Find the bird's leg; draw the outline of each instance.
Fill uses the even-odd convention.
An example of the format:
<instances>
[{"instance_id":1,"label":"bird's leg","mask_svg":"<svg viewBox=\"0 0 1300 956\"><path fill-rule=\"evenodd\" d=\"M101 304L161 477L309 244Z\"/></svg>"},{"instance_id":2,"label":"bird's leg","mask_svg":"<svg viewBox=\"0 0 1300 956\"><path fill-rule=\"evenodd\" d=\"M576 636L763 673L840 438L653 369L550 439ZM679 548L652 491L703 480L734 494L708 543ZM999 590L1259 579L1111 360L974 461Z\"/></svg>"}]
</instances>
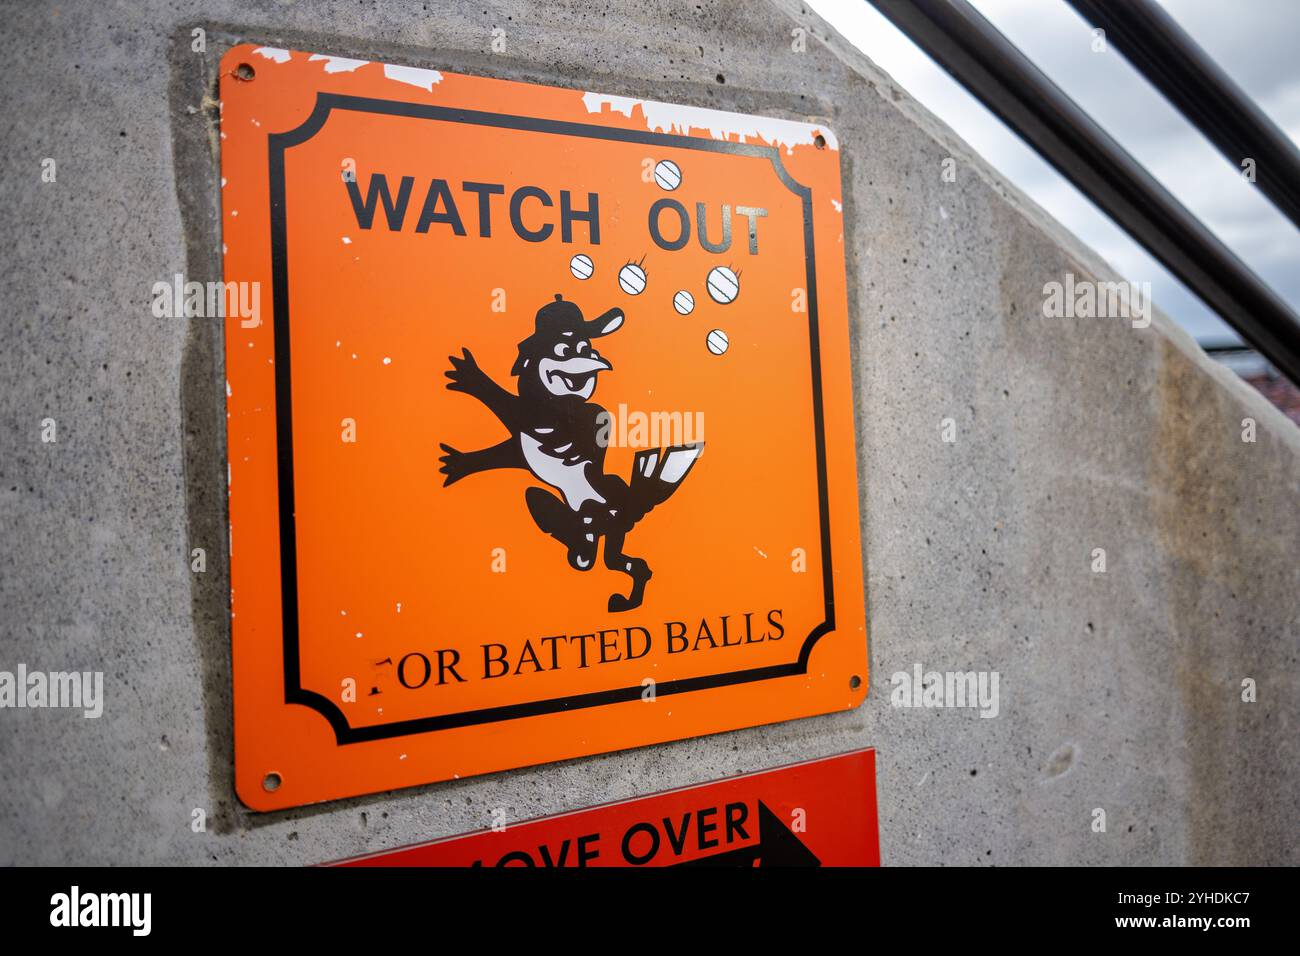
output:
<instances>
[{"instance_id":1,"label":"bird's leg","mask_svg":"<svg viewBox=\"0 0 1300 956\"><path fill-rule=\"evenodd\" d=\"M632 588L629 596L618 593L610 595L608 602L608 611L613 612L631 610L641 605L646 584L653 575L644 559L631 557L623 553L625 531L609 531L605 539L604 552L605 564L608 569L627 573L632 578Z\"/></svg>"}]
</instances>

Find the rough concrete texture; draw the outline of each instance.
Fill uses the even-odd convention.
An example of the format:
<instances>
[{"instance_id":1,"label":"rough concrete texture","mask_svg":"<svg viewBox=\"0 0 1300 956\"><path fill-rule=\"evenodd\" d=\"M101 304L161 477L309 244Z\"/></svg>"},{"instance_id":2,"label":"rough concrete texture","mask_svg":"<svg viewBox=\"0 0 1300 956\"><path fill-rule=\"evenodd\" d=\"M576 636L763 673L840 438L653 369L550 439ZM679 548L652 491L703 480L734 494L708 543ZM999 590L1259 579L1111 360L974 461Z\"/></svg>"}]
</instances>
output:
<instances>
[{"instance_id":1,"label":"rough concrete texture","mask_svg":"<svg viewBox=\"0 0 1300 956\"><path fill-rule=\"evenodd\" d=\"M106 671L108 707L99 721L60 711L0 710L0 863L311 863L479 828L499 806L516 820L863 746L878 747L881 849L886 864L1300 863L1300 736L1296 627L1300 619L1300 431L1160 317L1145 331L1119 320L1043 319L1043 284L1069 272L1106 278L1110 272L812 15L793 2L353 3L90 0L6 5L0 33L4 344L0 360L0 666ZM788 117L829 119L842 143L871 641L871 697L852 712L262 816L244 812L232 795L220 349L216 324L153 318L150 286L179 272L204 281L219 270L211 93L221 50L241 40ZM891 673L925 669L999 671L1001 715L890 707ZM189 548L208 547L209 573L190 574ZM488 53L493 27L507 30L508 54ZM58 420L58 444L40 443L40 420ZM791 52L794 25L810 29L807 53ZM40 183L41 158L57 159L57 184ZM189 51L193 26L208 30L207 53ZM1245 677L1257 681L1258 703L1240 701ZM207 811L207 832L191 832L192 809ZM957 441L940 441L941 419L955 419ZM1091 572L1092 549L1106 549L1106 573ZM957 158L956 183L939 176L946 156ZM1107 832L1092 832L1093 808L1106 809ZM1245 417L1257 421L1257 442L1240 439Z\"/></svg>"}]
</instances>

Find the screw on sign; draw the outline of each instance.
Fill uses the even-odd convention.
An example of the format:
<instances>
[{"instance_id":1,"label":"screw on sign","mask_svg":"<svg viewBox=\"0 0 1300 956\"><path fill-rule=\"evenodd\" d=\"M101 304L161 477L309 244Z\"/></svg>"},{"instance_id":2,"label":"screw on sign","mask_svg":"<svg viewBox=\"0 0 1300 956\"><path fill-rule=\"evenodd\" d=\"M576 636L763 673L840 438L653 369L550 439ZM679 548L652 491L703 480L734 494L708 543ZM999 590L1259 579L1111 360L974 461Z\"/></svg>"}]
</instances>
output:
<instances>
[{"instance_id":1,"label":"screw on sign","mask_svg":"<svg viewBox=\"0 0 1300 956\"><path fill-rule=\"evenodd\" d=\"M267 811L849 709L865 700L867 656L842 218L812 214L842 194L838 148L815 145L820 126L748 115L737 134L735 115L649 103L626 112L621 97L369 62L332 72L311 53L242 45L223 58L220 125L225 282L260 282L272 307L266 323L225 323L230 498L235 786L245 805ZM807 836L781 800L761 794L762 803L683 806L628 835L627 854L649 866L781 842L777 820L825 862L812 810ZM623 832L601 835L601 860L623 856ZM783 541L807 554L798 564L768 558ZM790 289L808 289L809 311L790 316ZM236 80L239 63L255 64L255 81ZM651 184L642 175L647 157L659 164ZM708 421L708 446L690 423Z\"/></svg>"},{"instance_id":2,"label":"screw on sign","mask_svg":"<svg viewBox=\"0 0 1300 956\"><path fill-rule=\"evenodd\" d=\"M550 868L591 867L798 867L879 865L874 752L868 749L767 770L649 796L452 838L341 861L340 866L468 866Z\"/></svg>"}]
</instances>

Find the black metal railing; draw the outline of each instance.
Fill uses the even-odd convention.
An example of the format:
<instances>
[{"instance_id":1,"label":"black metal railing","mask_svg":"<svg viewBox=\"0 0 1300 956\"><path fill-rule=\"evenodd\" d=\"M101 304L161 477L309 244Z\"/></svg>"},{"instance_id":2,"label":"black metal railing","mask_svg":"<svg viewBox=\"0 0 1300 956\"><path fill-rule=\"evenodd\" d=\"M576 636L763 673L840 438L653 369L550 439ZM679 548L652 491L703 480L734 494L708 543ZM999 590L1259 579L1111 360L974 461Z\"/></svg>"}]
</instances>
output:
<instances>
[{"instance_id":1,"label":"black metal railing","mask_svg":"<svg viewBox=\"0 0 1300 956\"><path fill-rule=\"evenodd\" d=\"M1105 31L1105 38L1238 169L1250 162L1255 184L1295 225L1300 228L1300 149L1154 0L1066 0L1086 21Z\"/></svg>"},{"instance_id":2,"label":"black metal railing","mask_svg":"<svg viewBox=\"0 0 1300 956\"><path fill-rule=\"evenodd\" d=\"M1265 283L1069 97L965 0L869 0L878 10L1137 241L1290 379L1300 385L1300 317ZM1206 133L1227 156L1256 159L1257 183L1267 164L1271 191L1285 202L1300 180L1300 162L1263 129L1277 129L1256 109L1258 121L1210 116L1247 98L1205 55L1181 30L1162 30L1158 42L1148 47L1143 18L1132 12L1122 18L1123 52L1145 74L1144 61L1154 57L1149 68L1162 79L1156 84L1180 110L1187 98L1201 98L1188 115L1196 123L1206 122L1214 132ZM1079 9L1099 7L1113 17L1120 8L1145 6L1144 0L1113 4L1070 0ZM1175 96L1165 87L1179 87Z\"/></svg>"}]
</instances>

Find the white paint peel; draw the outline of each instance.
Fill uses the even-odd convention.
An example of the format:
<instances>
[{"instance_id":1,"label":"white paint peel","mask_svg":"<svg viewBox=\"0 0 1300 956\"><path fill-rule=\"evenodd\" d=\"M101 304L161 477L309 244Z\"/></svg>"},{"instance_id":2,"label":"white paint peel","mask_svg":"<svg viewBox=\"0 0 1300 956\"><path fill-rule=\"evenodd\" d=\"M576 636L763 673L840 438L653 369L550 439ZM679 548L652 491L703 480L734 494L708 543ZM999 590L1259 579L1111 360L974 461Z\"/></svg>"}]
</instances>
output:
<instances>
[{"instance_id":1,"label":"white paint peel","mask_svg":"<svg viewBox=\"0 0 1300 956\"><path fill-rule=\"evenodd\" d=\"M836 199L832 199L831 202L836 212L842 212L842 205L841 201Z\"/></svg>"},{"instance_id":2,"label":"white paint peel","mask_svg":"<svg viewBox=\"0 0 1300 956\"><path fill-rule=\"evenodd\" d=\"M435 70L384 64L384 74L386 78L416 86L431 92L433 85L441 83L443 78L441 73Z\"/></svg>"},{"instance_id":3,"label":"white paint peel","mask_svg":"<svg viewBox=\"0 0 1300 956\"><path fill-rule=\"evenodd\" d=\"M600 113L605 106L630 118L637 106L641 107L647 128L651 131L685 135L693 128L707 130L714 139L726 140L736 135L743 141L748 138L759 138L772 145L785 147L788 155L798 145L815 145L815 136L820 133L829 149L838 150L837 138L828 128L796 121L749 115L698 107L684 106L588 92L583 95L583 101L588 113Z\"/></svg>"},{"instance_id":4,"label":"white paint peel","mask_svg":"<svg viewBox=\"0 0 1300 956\"><path fill-rule=\"evenodd\" d=\"M258 47L254 52L277 63L284 63L290 61L290 52L284 49L268 47Z\"/></svg>"},{"instance_id":5,"label":"white paint peel","mask_svg":"<svg viewBox=\"0 0 1300 956\"><path fill-rule=\"evenodd\" d=\"M362 66L367 65L368 61L318 54L312 54L309 58L309 62L324 61L325 73L352 72Z\"/></svg>"}]
</instances>

